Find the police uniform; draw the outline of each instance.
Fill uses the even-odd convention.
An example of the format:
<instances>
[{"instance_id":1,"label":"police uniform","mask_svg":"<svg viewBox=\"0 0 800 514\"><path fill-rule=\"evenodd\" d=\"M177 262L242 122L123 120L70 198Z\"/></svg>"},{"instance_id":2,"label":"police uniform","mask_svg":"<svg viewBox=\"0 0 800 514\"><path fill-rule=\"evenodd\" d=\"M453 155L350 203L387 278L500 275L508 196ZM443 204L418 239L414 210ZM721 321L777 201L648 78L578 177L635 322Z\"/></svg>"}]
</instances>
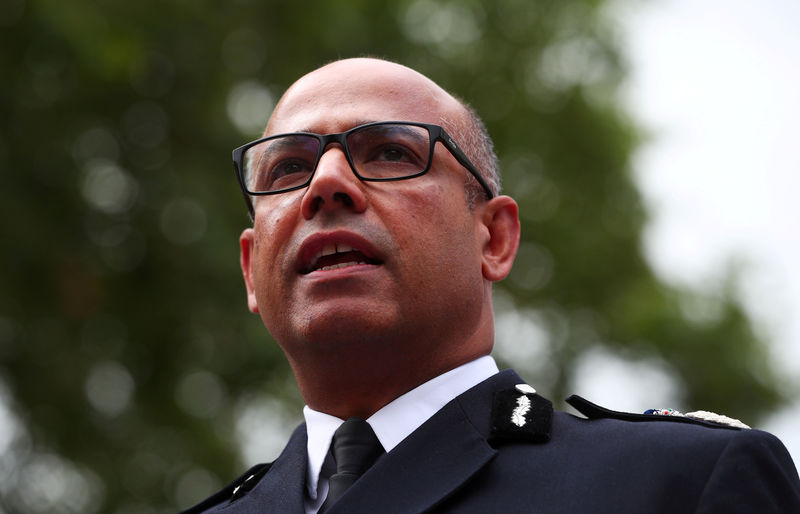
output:
<instances>
[{"instance_id":1,"label":"police uniform","mask_svg":"<svg viewBox=\"0 0 800 514\"><path fill-rule=\"evenodd\" d=\"M348 513L489 512L582 513L778 513L800 513L800 481L789 454L777 438L765 432L679 416L626 414L607 410L574 396L567 400L587 418L552 411L551 403L531 390L514 371L506 369L457 396L373 465L325 514ZM186 512L257 513L304 513L304 487L307 463L305 423L296 429L285 449L273 463L256 466L220 492Z\"/></svg>"}]
</instances>

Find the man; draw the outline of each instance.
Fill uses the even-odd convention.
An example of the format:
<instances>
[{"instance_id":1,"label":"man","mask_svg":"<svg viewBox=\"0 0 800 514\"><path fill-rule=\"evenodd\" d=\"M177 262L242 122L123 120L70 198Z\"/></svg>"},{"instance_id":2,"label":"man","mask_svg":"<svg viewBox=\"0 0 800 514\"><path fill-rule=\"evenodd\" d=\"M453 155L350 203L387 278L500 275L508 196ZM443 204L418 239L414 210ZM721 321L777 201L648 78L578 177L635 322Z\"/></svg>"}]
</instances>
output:
<instances>
[{"instance_id":1,"label":"man","mask_svg":"<svg viewBox=\"0 0 800 514\"><path fill-rule=\"evenodd\" d=\"M288 89L271 115L264 138L234 151L237 170L255 223L240 236L241 260L250 310L259 314L287 357L306 403L305 418L276 462L256 467L190 512L718 512L800 512L800 481L784 446L769 434L680 416L630 415L608 411L575 397L572 402L589 419L553 412L550 404L510 370L499 373L490 355L493 343L492 283L504 278L511 269L520 237L517 205L510 197L498 195L496 162L482 123L467 107L424 76L406 67L376 59L349 59L329 64L304 76Z\"/></svg>"}]
</instances>

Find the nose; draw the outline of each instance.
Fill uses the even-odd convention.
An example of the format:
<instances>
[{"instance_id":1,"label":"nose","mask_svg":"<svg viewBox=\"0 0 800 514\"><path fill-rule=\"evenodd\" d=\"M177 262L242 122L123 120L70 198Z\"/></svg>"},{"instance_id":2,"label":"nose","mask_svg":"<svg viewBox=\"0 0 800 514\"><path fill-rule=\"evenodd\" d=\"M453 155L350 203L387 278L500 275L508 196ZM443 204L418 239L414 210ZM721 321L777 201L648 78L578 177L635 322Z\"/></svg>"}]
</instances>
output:
<instances>
[{"instance_id":1,"label":"nose","mask_svg":"<svg viewBox=\"0 0 800 514\"><path fill-rule=\"evenodd\" d=\"M326 150L320 158L312 180L304 194L301 206L303 216L307 219L311 219L319 212L327 210L345 209L355 213L362 212L366 209L367 201L363 187L363 183L353 172L341 147L335 146Z\"/></svg>"}]
</instances>

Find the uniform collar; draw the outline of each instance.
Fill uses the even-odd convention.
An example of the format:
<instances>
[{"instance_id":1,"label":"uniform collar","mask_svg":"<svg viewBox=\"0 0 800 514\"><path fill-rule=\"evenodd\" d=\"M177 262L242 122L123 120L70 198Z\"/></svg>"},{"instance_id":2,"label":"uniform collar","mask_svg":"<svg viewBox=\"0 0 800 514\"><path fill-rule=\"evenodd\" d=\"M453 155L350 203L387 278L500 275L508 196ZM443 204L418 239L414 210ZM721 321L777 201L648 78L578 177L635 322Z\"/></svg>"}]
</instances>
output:
<instances>
[{"instance_id":1,"label":"uniform collar","mask_svg":"<svg viewBox=\"0 0 800 514\"><path fill-rule=\"evenodd\" d=\"M450 401L464 392L498 372L498 368L492 356L484 356L439 375L395 399L367 419L385 450L389 452ZM308 437L307 449L308 453L308 462L306 482L307 493L312 500L316 500L320 492L318 487L321 472L327 456L333 434L344 420L312 409L305 405L303 412L306 422Z\"/></svg>"}]
</instances>

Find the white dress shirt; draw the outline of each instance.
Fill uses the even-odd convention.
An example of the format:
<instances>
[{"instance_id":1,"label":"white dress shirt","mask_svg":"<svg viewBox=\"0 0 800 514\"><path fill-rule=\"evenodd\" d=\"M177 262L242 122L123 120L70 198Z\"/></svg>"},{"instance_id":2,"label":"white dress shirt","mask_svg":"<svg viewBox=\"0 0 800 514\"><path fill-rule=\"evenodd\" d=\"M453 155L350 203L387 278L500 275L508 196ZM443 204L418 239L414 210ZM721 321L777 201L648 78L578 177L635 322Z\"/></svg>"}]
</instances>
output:
<instances>
[{"instance_id":1,"label":"white dress shirt","mask_svg":"<svg viewBox=\"0 0 800 514\"><path fill-rule=\"evenodd\" d=\"M375 413L366 420L370 425L387 453L391 450L450 401L462 393L498 372L498 368L492 356L484 356L437 376L395 399ZM328 487L328 479L335 471L335 464L329 450L334 431L345 421L336 417L316 411L305 405L303 412L306 423L308 438L307 448L308 456L305 509L308 514L314 514L318 511L327 495Z\"/></svg>"}]
</instances>

